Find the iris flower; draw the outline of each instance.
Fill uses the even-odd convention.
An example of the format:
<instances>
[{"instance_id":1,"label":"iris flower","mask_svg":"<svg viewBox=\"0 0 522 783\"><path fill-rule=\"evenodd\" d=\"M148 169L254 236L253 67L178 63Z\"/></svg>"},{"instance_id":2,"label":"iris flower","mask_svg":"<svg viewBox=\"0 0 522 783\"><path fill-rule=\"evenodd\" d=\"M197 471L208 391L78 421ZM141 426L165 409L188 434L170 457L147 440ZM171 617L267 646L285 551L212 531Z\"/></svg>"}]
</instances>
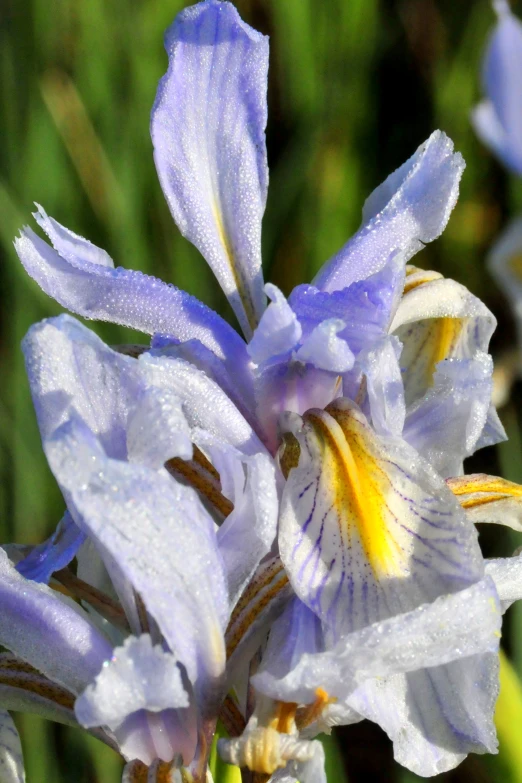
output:
<instances>
[{"instance_id":1,"label":"iris flower","mask_svg":"<svg viewBox=\"0 0 522 783\"><path fill-rule=\"evenodd\" d=\"M28 374L46 455L68 507L53 537L28 553L8 547L0 583L0 643L10 650L3 665L13 678L3 694L5 708L37 709L56 719L80 724L119 750L127 762L124 781L206 780L209 746L219 716L231 735L219 745L223 757L264 781L324 781L323 751L314 735L334 725L370 718L388 731L399 762L426 777L457 765L468 752L496 751L493 711L497 693L500 614L521 593L519 556L485 563L478 545L475 521L504 522L520 528L520 488L493 476L461 476L464 458L505 436L491 401L492 360L486 350L496 321L486 307L460 284L410 264L414 255L443 231L455 203L464 163L448 138L438 130L365 201L361 228L318 273L312 284L297 286L287 299L274 285L263 283L260 243L268 180L265 140L268 40L243 22L231 3L207 0L181 12L165 36L169 63L152 111L151 131L158 174L175 222L211 266L237 317L243 335L192 296L154 278L120 267L103 251L59 224L40 207L34 217L51 244L26 227L14 245L27 272L64 307L86 318L112 321L153 335L150 346L110 348L69 315L33 326L24 343ZM18 759L5 742L5 758Z\"/></svg>"}]
</instances>

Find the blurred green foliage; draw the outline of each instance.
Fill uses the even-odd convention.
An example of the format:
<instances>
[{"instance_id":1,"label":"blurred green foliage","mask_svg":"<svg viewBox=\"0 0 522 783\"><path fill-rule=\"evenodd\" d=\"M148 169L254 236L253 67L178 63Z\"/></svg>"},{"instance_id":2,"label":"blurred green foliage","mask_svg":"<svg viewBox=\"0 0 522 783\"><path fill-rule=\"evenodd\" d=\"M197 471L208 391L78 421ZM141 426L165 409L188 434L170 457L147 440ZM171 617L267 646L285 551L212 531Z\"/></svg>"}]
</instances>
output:
<instances>
[{"instance_id":1,"label":"blurred green foliage","mask_svg":"<svg viewBox=\"0 0 522 783\"><path fill-rule=\"evenodd\" d=\"M148 124L157 82L167 66L162 44L163 31L184 4L179 0L0 0L0 282L2 295L0 357L0 514L2 539L33 543L41 541L58 521L63 504L42 454L19 345L30 324L60 311L26 276L13 253L12 238L29 219L33 201L39 202L59 221L108 250L118 264L150 272L184 288L230 317L225 302L200 256L180 236L170 217L155 175ZM436 126L446 130L468 162L461 198L443 238L423 251L418 263L456 278L488 302L501 321L494 348L498 354L510 345L513 332L506 306L484 269L484 254L508 216L522 207L522 186L508 178L475 138L469 124L469 111L479 96L479 61L494 16L486 0L237 0L244 19L271 36L268 142L272 184L264 224L264 255L267 276L287 291L296 283L306 281L358 226L363 199L389 172L403 162ZM29 783L115 783L121 765L111 751L77 731L51 726L30 715L18 720L23 730ZM517 676L511 669L501 704L501 756L469 759L460 769L436 779L447 781L522 781L522 759L512 727L522 719L522 703ZM351 781L418 781L394 765L386 738L377 729L344 729L340 742ZM515 403L504 412L511 441L498 451L486 450L471 466L522 481L520 425ZM522 612L517 608L509 615L505 640L516 670L522 673ZM496 532L484 540L494 554L508 553L518 544L511 533ZM144 341L142 337L103 324L95 329L110 342ZM329 780L341 780L341 756L332 753Z\"/></svg>"}]
</instances>

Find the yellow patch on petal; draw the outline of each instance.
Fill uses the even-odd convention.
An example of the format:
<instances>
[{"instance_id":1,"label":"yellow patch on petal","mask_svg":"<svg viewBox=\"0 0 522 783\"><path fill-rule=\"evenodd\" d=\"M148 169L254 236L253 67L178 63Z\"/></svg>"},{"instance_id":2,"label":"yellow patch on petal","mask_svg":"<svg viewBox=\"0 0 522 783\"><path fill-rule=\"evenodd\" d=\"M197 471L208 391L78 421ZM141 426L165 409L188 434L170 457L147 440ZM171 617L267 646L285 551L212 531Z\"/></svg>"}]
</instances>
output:
<instances>
[{"instance_id":1,"label":"yellow patch on petal","mask_svg":"<svg viewBox=\"0 0 522 783\"><path fill-rule=\"evenodd\" d=\"M390 488L389 477L376 457L374 444L369 443L376 437L351 410L342 410L329 405L325 411L314 410L305 414L304 420L312 425L321 451L321 462L324 481L329 489L339 526L341 538L350 540L353 536L357 536L376 578L405 575L405 568L401 549L392 535L387 519L388 509L387 498Z\"/></svg>"},{"instance_id":2,"label":"yellow patch on petal","mask_svg":"<svg viewBox=\"0 0 522 783\"><path fill-rule=\"evenodd\" d=\"M407 371L405 379L406 386L413 384L417 390L432 388L436 366L440 361L451 358L458 354L459 344L469 322L470 318L459 318L443 317L424 320L398 330L398 336L404 344L403 352L401 358L401 366L406 367Z\"/></svg>"},{"instance_id":3,"label":"yellow patch on petal","mask_svg":"<svg viewBox=\"0 0 522 783\"><path fill-rule=\"evenodd\" d=\"M237 263L232 243L225 228L220 208L215 202L213 205L213 213L219 238L228 259L230 269L250 328L254 331L258 322L248 285L244 281Z\"/></svg>"}]
</instances>

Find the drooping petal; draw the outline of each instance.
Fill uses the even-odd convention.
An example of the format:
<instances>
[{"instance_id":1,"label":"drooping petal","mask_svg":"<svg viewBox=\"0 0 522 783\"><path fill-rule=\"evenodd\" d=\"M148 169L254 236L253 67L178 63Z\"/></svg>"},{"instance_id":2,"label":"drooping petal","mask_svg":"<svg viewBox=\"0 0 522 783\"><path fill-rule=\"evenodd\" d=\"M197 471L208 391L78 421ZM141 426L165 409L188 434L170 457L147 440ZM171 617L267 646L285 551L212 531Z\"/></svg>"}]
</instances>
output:
<instances>
[{"instance_id":1,"label":"drooping petal","mask_svg":"<svg viewBox=\"0 0 522 783\"><path fill-rule=\"evenodd\" d=\"M86 615L80 608L62 601L49 587L26 579L14 569L4 552L0 550L0 643L51 679L75 693L80 692L99 671L105 661L111 657L112 647L88 620Z\"/></svg>"},{"instance_id":2,"label":"drooping petal","mask_svg":"<svg viewBox=\"0 0 522 783\"><path fill-rule=\"evenodd\" d=\"M467 517L474 523L485 523L502 524L522 533L522 486L502 478L485 474L469 474L447 479L447 484L466 513Z\"/></svg>"},{"instance_id":3,"label":"drooping petal","mask_svg":"<svg viewBox=\"0 0 522 783\"><path fill-rule=\"evenodd\" d=\"M182 343L164 335L154 335L151 342L151 354L183 359L189 362L205 373L220 386L242 414L253 426L256 424L254 414L254 391L253 376L250 370L250 366L237 366L233 372L224 360L219 358L198 340L190 340Z\"/></svg>"},{"instance_id":4,"label":"drooping petal","mask_svg":"<svg viewBox=\"0 0 522 783\"><path fill-rule=\"evenodd\" d=\"M250 425L221 388L203 372L182 359L171 359L167 361L163 358L144 354L138 360L140 371L145 382L160 389L168 389L181 400L184 413L191 427L205 430L249 455L267 451Z\"/></svg>"},{"instance_id":5,"label":"drooping petal","mask_svg":"<svg viewBox=\"0 0 522 783\"><path fill-rule=\"evenodd\" d=\"M161 469L166 461L173 458L191 459L193 452L190 427L183 413L180 399L171 390L148 387L141 394L127 421L127 446L129 461L143 464L155 469Z\"/></svg>"},{"instance_id":6,"label":"drooping petal","mask_svg":"<svg viewBox=\"0 0 522 783\"><path fill-rule=\"evenodd\" d=\"M369 349L359 356L358 362L364 374L372 424L377 434L401 436L405 419L405 410L404 391L399 362L402 346L396 337L392 336L380 340Z\"/></svg>"},{"instance_id":7,"label":"drooping petal","mask_svg":"<svg viewBox=\"0 0 522 783\"><path fill-rule=\"evenodd\" d=\"M265 140L268 57L268 39L243 22L232 4L215 0L208 0L183 10L167 32L165 42L170 67L160 83L151 118L151 132L158 175L173 216L183 235L195 244L209 264L230 301L246 334L254 329L264 309L263 284L261 266L261 222L265 206L268 180Z\"/></svg>"},{"instance_id":8,"label":"drooping petal","mask_svg":"<svg viewBox=\"0 0 522 783\"><path fill-rule=\"evenodd\" d=\"M63 314L57 318L49 319L31 327L23 342L23 346L28 376L41 434L44 439L65 421L71 409L77 412L100 439L104 447L111 456L124 459L127 453L126 436L127 418L139 388L135 370L136 360L112 350L93 332L75 319Z\"/></svg>"},{"instance_id":9,"label":"drooping petal","mask_svg":"<svg viewBox=\"0 0 522 783\"><path fill-rule=\"evenodd\" d=\"M150 636L145 634L139 637L129 637L121 647L115 649L111 659L96 678L76 700L75 711L79 723L87 728L95 726L109 726L119 740L122 753L129 759L138 758L150 764L158 757L169 762L176 753L185 752L190 761L194 753L197 736L191 738L190 747L183 748L177 743L183 738L169 735L167 721L173 715L157 714L182 708L186 713L189 706L189 697L183 685L180 670L175 657L158 646L153 646ZM134 716L133 732L123 725L130 716ZM139 723L143 724L140 732Z\"/></svg>"},{"instance_id":10,"label":"drooping petal","mask_svg":"<svg viewBox=\"0 0 522 783\"><path fill-rule=\"evenodd\" d=\"M16 568L19 573L26 578L37 582L48 583L52 575L56 571L66 567L76 555L80 547L85 542L85 535L76 525L70 514L66 511L53 534L43 543L33 548L29 554L17 564Z\"/></svg>"},{"instance_id":11,"label":"drooping petal","mask_svg":"<svg viewBox=\"0 0 522 783\"><path fill-rule=\"evenodd\" d=\"M436 366L432 388L409 408L404 429L404 437L435 469L443 477L458 475L462 471L462 461L475 451L487 420L491 401L493 364L491 357L487 354L477 351L473 359L442 361Z\"/></svg>"},{"instance_id":12,"label":"drooping petal","mask_svg":"<svg viewBox=\"0 0 522 783\"><path fill-rule=\"evenodd\" d=\"M259 673L253 677L252 684L261 692L281 701L310 704L316 701L318 689L339 702L345 703L361 683L374 678L384 679L394 675L436 666L483 653L493 652L498 649L501 621L501 614L495 585L492 579L486 578L468 588L450 595L445 595L410 612L393 617L344 636L331 649L313 651L311 643L302 639L299 645L301 651L287 664L279 659L270 642ZM289 648L290 643L277 636L278 630L277 624L275 640ZM285 616L276 622L282 627ZM298 628L294 620L292 628Z\"/></svg>"},{"instance_id":13,"label":"drooping petal","mask_svg":"<svg viewBox=\"0 0 522 783\"><path fill-rule=\"evenodd\" d=\"M354 236L319 272L314 281L315 286L326 291L334 291L344 288L377 272L398 252L402 253L404 263L427 243L437 238L444 229L457 199L460 180L465 163L459 153L454 153L452 141L442 131L435 131L410 159L392 174L371 195L365 205L363 213L363 225Z\"/></svg>"},{"instance_id":14,"label":"drooping petal","mask_svg":"<svg viewBox=\"0 0 522 783\"><path fill-rule=\"evenodd\" d=\"M169 334L180 340L198 339L219 357L228 361L234 356L232 364L246 366L248 359L243 340L224 320L198 300L182 291L157 279L139 272L96 262L91 251L85 254L85 246L77 245L78 254L72 262L63 257L27 227L15 242L15 248L25 269L44 291L66 308L86 318L113 322L150 334L158 333ZM46 231L48 227L42 220L42 225Z\"/></svg>"},{"instance_id":15,"label":"drooping petal","mask_svg":"<svg viewBox=\"0 0 522 783\"><path fill-rule=\"evenodd\" d=\"M274 358L288 354L298 343L302 334L301 326L287 300L278 288L271 284L266 284L265 289L271 301L264 313L247 347L248 353L253 362L259 365L269 361Z\"/></svg>"},{"instance_id":16,"label":"drooping petal","mask_svg":"<svg viewBox=\"0 0 522 783\"><path fill-rule=\"evenodd\" d=\"M22 749L19 735L15 725L8 712L4 710L0 710L0 781L3 783L25 783L26 778L25 775Z\"/></svg>"},{"instance_id":17,"label":"drooping petal","mask_svg":"<svg viewBox=\"0 0 522 783\"><path fill-rule=\"evenodd\" d=\"M407 406L424 395L433 384L436 365L444 359L470 359L479 351L487 352L490 338L496 326L496 319L480 300L475 297L464 287L452 280L412 267L406 280L405 291L390 328L403 343L401 362Z\"/></svg>"},{"instance_id":18,"label":"drooping petal","mask_svg":"<svg viewBox=\"0 0 522 783\"><path fill-rule=\"evenodd\" d=\"M499 16L497 25L489 42L483 65L483 84L487 99L478 105L471 116L476 132L482 140L502 161L505 165L516 173L522 174L522 87L520 81L520 74L522 67L522 24L511 12L508 2L501 0L495 4Z\"/></svg>"},{"instance_id":19,"label":"drooping petal","mask_svg":"<svg viewBox=\"0 0 522 783\"><path fill-rule=\"evenodd\" d=\"M342 397L323 410L311 410L305 414L302 427L293 429L301 451L297 467L295 449L281 459L283 468L290 469L282 500L279 536L280 553L295 592L332 630L333 636L358 629L370 623L413 608L442 594L462 589L480 578L484 569L475 531L438 475L404 440L377 437L356 405Z\"/></svg>"},{"instance_id":20,"label":"drooping petal","mask_svg":"<svg viewBox=\"0 0 522 783\"><path fill-rule=\"evenodd\" d=\"M70 419L45 444L47 457L77 522L117 564L122 573L140 595L148 611L157 622L172 651L186 667L191 681L215 683L223 673L225 659L223 630L228 618L228 600L222 565L209 518L194 491L175 482L166 474L142 466L109 459L91 433L79 419Z\"/></svg>"},{"instance_id":21,"label":"drooping petal","mask_svg":"<svg viewBox=\"0 0 522 783\"><path fill-rule=\"evenodd\" d=\"M394 756L397 762L423 777L429 777L456 767L470 753L496 753L497 743L493 719L495 704L498 694L498 653L487 653L468 657L443 665L364 683L349 700L351 705L365 717L379 724L394 742Z\"/></svg>"}]
</instances>

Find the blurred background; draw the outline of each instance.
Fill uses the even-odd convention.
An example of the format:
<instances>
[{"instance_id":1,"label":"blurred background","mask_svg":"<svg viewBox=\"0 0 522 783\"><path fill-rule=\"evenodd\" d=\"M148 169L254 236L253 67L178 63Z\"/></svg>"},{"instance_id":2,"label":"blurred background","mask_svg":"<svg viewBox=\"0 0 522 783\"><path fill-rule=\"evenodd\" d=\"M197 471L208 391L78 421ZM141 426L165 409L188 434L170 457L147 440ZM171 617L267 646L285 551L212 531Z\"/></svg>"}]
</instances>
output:
<instances>
[{"instance_id":1,"label":"blurred background","mask_svg":"<svg viewBox=\"0 0 522 783\"><path fill-rule=\"evenodd\" d=\"M117 264L146 271L186 289L229 318L230 313L202 258L179 234L170 217L154 169L148 122L158 80L166 68L162 34L184 3L179 0L0 0L0 511L1 541L39 543L56 525L64 506L43 456L24 372L20 342L31 323L61 311L25 274L14 253L12 239L29 219L35 200L67 227L108 250ZM288 293L295 283L309 280L322 263L358 228L364 198L438 127L449 133L467 161L460 199L443 237L423 251L415 263L458 279L486 302L500 320L492 350L501 363L514 344L514 327L506 304L485 269L487 250L509 217L522 212L522 183L505 173L475 137L469 123L469 111L480 96L479 62L495 17L487 0L262 0L236 0L242 18L271 37L268 143L271 183L264 225L265 275ZM80 732L49 724L32 716L16 716L24 741L28 783L117 783L121 764L111 750ZM522 675L522 608L512 607L507 616L503 643L513 667L505 670L497 717L501 753L496 757L471 757L456 770L434 780L471 783L522 782L522 699L518 675ZM414 783L418 778L394 765L389 741L379 728L366 722L340 731L337 737L339 752L331 761L330 783L349 781ZM471 471L484 471L522 482L521 390L516 384L510 402L500 411L511 441L475 455L467 467ZM487 555L508 555L521 543L514 533L499 528L480 533ZM109 343L144 342L143 336L97 323L94 327ZM521 1L512 4L522 16Z\"/></svg>"}]
</instances>

